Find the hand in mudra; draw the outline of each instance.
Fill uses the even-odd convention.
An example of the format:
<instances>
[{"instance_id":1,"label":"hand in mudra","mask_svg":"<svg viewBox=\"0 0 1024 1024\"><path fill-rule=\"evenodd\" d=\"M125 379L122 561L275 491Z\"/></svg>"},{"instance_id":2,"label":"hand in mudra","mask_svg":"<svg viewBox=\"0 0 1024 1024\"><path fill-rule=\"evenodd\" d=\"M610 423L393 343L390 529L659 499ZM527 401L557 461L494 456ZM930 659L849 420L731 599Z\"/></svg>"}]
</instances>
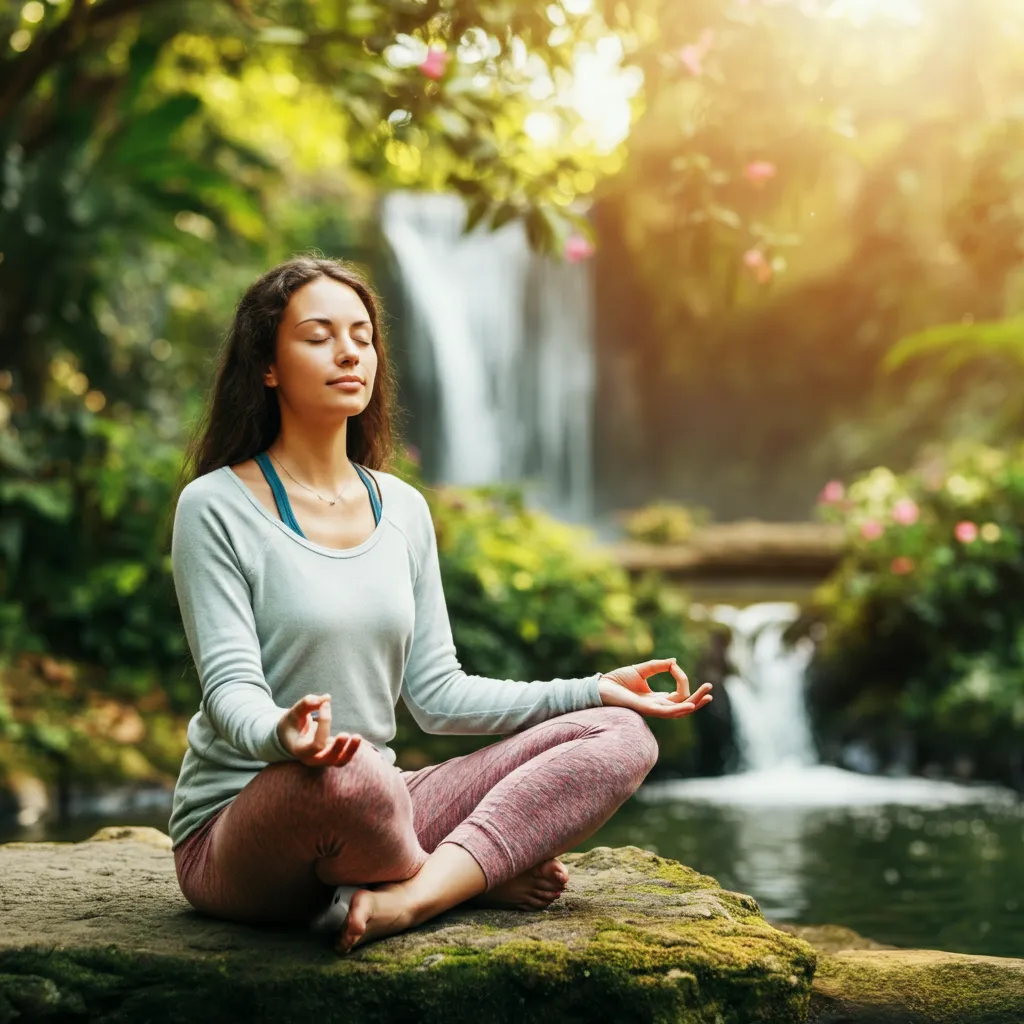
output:
<instances>
[{"instance_id":1,"label":"hand in mudra","mask_svg":"<svg viewBox=\"0 0 1024 1024\"><path fill-rule=\"evenodd\" d=\"M689 680L673 658L650 661L635 665L623 667L602 675L598 685L603 705L627 707L645 716L661 718L678 718L692 713L712 701L711 683L704 683L691 695L689 689ZM647 682L647 678L665 672L671 672L677 686L674 692L653 692Z\"/></svg>"},{"instance_id":2,"label":"hand in mudra","mask_svg":"<svg viewBox=\"0 0 1024 1024\"><path fill-rule=\"evenodd\" d=\"M338 733L332 737L330 730L331 720L331 699L328 694L318 695L308 695L300 699L280 720L277 727L278 736L284 748L302 763L312 766L342 766L350 761L360 746L362 738L359 734Z\"/></svg>"}]
</instances>

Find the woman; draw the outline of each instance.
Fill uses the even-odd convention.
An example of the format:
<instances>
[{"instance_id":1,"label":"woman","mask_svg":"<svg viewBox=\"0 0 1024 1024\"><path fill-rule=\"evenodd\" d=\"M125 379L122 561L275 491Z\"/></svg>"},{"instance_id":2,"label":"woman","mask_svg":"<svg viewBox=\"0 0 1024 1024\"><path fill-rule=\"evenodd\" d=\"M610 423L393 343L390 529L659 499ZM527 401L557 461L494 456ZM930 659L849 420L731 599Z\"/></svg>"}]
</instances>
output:
<instances>
[{"instance_id":1,"label":"woman","mask_svg":"<svg viewBox=\"0 0 1024 1024\"><path fill-rule=\"evenodd\" d=\"M210 409L192 447L193 480L180 492L172 541L173 574L187 638L199 673L203 699L188 728L188 747L175 791L170 827L180 888L193 907L216 916L253 923L300 923L337 931L338 951L403 930L471 898L495 906L540 910L558 898L569 876L556 856L591 835L636 790L657 759L657 745L641 716L682 717L712 700L706 684L690 696L686 676L671 658L577 679L523 682L466 676L456 659L440 578L435 536L427 505L417 490L384 470L391 448L390 412L393 387L375 294L351 267L333 260L299 257L264 273L240 300L215 382ZM420 727L432 733L513 734L481 751L412 772L394 768L395 705L401 694ZM645 678L666 670L676 679L675 693L653 693Z\"/></svg>"}]
</instances>

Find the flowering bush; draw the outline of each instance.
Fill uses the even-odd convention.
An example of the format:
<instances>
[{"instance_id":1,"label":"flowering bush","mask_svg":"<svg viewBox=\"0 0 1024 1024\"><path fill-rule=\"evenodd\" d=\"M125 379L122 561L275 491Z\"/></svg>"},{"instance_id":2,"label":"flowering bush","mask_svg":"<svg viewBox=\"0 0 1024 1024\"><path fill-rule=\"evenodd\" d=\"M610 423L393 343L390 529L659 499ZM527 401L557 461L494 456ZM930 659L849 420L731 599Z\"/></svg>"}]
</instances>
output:
<instances>
[{"instance_id":1,"label":"flowering bush","mask_svg":"<svg viewBox=\"0 0 1024 1024\"><path fill-rule=\"evenodd\" d=\"M711 517L710 511L704 508L693 508L680 504L668 502L659 502L642 507L627 514L623 518L624 531L629 539L645 543L669 545L686 543L698 528L707 524Z\"/></svg>"},{"instance_id":2,"label":"flowering bush","mask_svg":"<svg viewBox=\"0 0 1024 1024\"><path fill-rule=\"evenodd\" d=\"M856 730L866 719L887 720L889 729L911 727L921 738L922 759L928 747L962 748L971 734L995 742L1018 743L1024 727L1024 444L1004 451L971 443L959 443L943 452L929 452L914 468L902 476L880 466L846 486L834 480L825 486L818 502L823 517L846 526L848 550L836 573L819 590L816 602L829 628L811 676L818 711L842 712L844 731Z\"/></svg>"}]
</instances>

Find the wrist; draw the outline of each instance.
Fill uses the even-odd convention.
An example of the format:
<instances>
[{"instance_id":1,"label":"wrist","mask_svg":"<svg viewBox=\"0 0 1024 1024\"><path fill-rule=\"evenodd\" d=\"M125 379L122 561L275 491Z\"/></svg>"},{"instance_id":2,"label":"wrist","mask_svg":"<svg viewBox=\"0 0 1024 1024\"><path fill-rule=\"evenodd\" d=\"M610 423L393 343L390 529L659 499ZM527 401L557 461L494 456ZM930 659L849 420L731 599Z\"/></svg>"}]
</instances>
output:
<instances>
[{"instance_id":1,"label":"wrist","mask_svg":"<svg viewBox=\"0 0 1024 1024\"><path fill-rule=\"evenodd\" d=\"M598 681L598 692L603 705L608 705L618 686L606 674L601 674Z\"/></svg>"},{"instance_id":2,"label":"wrist","mask_svg":"<svg viewBox=\"0 0 1024 1024\"><path fill-rule=\"evenodd\" d=\"M277 742L281 749L291 757L291 750L286 740L284 727L287 716L287 713L281 716L276 725L274 734Z\"/></svg>"}]
</instances>

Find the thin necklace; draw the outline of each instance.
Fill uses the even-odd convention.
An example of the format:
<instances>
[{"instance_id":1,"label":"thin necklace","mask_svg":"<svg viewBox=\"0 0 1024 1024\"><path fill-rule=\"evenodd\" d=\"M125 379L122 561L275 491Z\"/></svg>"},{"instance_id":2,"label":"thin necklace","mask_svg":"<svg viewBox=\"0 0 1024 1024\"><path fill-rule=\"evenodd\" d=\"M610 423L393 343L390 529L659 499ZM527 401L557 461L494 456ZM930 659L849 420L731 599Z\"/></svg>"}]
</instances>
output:
<instances>
[{"instance_id":1,"label":"thin necklace","mask_svg":"<svg viewBox=\"0 0 1024 1024\"><path fill-rule=\"evenodd\" d=\"M346 484L333 500L326 499L314 490L295 478L272 452L268 448L268 453L271 457L297 485L313 494L320 500L330 506L334 506L339 501L348 485Z\"/></svg>"}]
</instances>

